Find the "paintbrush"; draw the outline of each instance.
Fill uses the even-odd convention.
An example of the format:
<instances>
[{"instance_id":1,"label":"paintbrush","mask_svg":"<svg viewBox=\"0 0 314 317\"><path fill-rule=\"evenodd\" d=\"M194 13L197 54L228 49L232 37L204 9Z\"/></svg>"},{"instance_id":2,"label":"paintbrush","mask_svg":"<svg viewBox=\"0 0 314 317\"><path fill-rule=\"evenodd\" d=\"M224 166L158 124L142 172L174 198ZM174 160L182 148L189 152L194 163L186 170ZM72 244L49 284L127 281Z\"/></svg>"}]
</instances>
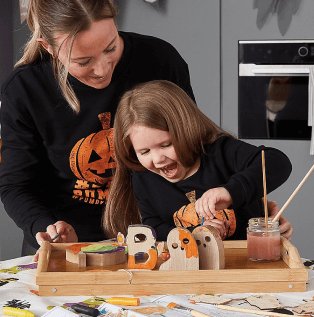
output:
<instances>
[{"instance_id":1,"label":"paintbrush","mask_svg":"<svg viewBox=\"0 0 314 317\"><path fill-rule=\"evenodd\" d=\"M167 306L167 308L173 309L177 309L187 311L192 315L190 316L197 317L213 317L211 316L206 314L195 310L178 304L173 302L170 302Z\"/></svg>"},{"instance_id":2,"label":"paintbrush","mask_svg":"<svg viewBox=\"0 0 314 317\"><path fill-rule=\"evenodd\" d=\"M57 240L60 236L60 234L58 233L53 237L50 239L53 241Z\"/></svg>"}]
</instances>

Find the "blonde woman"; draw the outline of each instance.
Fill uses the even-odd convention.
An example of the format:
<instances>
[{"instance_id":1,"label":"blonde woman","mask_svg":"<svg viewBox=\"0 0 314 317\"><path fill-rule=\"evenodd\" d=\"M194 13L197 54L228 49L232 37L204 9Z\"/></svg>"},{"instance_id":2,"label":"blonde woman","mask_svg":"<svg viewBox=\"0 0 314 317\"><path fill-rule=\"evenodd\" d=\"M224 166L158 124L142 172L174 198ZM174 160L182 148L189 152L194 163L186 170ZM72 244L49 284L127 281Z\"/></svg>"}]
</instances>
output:
<instances>
[{"instance_id":1,"label":"blonde woman","mask_svg":"<svg viewBox=\"0 0 314 317\"><path fill-rule=\"evenodd\" d=\"M28 24L32 33L31 37L25 47L24 54L1 90L1 115L2 161L0 168L0 191L2 201L8 214L24 232L24 244L22 255L34 253L41 240L60 242L93 241L106 239L101 227L101 217L115 165L112 143L112 125L118 101L123 92L138 83L154 79L165 79L174 82L180 86L193 98L187 64L170 44L157 38L126 32L119 32L115 20L117 13L116 6L109 0L30 0L28 15Z\"/></svg>"}]
</instances>

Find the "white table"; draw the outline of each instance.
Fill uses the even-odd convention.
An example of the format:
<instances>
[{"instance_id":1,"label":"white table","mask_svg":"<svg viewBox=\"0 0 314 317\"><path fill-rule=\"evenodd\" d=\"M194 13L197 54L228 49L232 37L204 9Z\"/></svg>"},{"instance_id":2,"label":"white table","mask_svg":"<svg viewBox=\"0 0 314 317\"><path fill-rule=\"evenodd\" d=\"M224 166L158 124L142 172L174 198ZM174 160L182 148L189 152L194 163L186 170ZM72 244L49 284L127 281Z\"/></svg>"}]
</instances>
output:
<instances>
[{"instance_id":1,"label":"white table","mask_svg":"<svg viewBox=\"0 0 314 317\"><path fill-rule=\"evenodd\" d=\"M31 311L37 316L42 316L47 312L49 306L61 306L67 303L77 303L91 298L91 296L75 296L41 297L35 294L37 288L35 282L36 269L27 267L32 261L32 257L28 256L0 262L0 308L14 302ZM309 284L306 292L292 293L274 293L270 294L278 299L283 306L290 309L305 301L313 300L314 296L314 266L309 268ZM156 296L151 296L141 297L141 305L146 306L156 306L156 303L166 306L167 303L174 301L182 305L191 305L188 300L189 295L165 296ZM238 313L220 310L213 306L208 304L197 304L195 309L216 317L220 316L229 317L258 316L254 314L248 314ZM239 299L247 298L250 294L223 294L222 297L238 299L233 302L243 308L258 309L249 305L244 301ZM181 312L177 310L168 310L162 314L152 314L144 316L162 316L168 317L177 316L190 316L185 312ZM3 272L3 270L12 268L18 266L19 269L15 275L12 271ZM143 316L139 314L136 315L129 311L125 310L123 316Z\"/></svg>"}]
</instances>

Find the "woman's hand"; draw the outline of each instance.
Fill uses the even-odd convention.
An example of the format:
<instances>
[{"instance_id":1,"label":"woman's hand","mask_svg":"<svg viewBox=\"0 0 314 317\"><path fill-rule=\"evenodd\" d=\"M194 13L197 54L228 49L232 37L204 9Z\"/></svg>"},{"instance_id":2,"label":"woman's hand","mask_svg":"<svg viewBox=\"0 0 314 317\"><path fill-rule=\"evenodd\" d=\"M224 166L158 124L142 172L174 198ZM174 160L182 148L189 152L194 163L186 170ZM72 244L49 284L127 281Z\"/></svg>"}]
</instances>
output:
<instances>
[{"instance_id":1,"label":"woman's hand","mask_svg":"<svg viewBox=\"0 0 314 317\"><path fill-rule=\"evenodd\" d=\"M232 199L230 194L224 187L220 187L210 189L203 194L195 203L195 208L197 213L206 220L212 220L216 213L216 211L228 208L232 203Z\"/></svg>"},{"instance_id":2,"label":"woman's hand","mask_svg":"<svg viewBox=\"0 0 314 317\"><path fill-rule=\"evenodd\" d=\"M36 239L38 244L41 245L43 241L56 242L78 242L78 238L76 233L74 229L71 225L66 222L62 221L57 221L56 223L52 224L47 227L46 232L38 232L36 235ZM38 261L39 254L38 250L34 257L34 261Z\"/></svg>"},{"instance_id":3,"label":"woman's hand","mask_svg":"<svg viewBox=\"0 0 314 317\"><path fill-rule=\"evenodd\" d=\"M282 236L288 239L292 238L291 237L293 232L293 228L290 222L285 218L281 216L280 215L279 222L279 229ZM277 203L273 201L268 201L267 203L269 215L274 218L279 211L279 209Z\"/></svg>"},{"instance_id":4,"label":"woman's hand","mask_svg":"<svg viewBox=\"0 0 314 317\"><path fill-rule=\"evenodd\" d=\"M211 220L206 220L203 225L209 225L217 229L222 240L224 240L227 236L228 229L228 225L227 221L225 221L217 219L213 219Z\"/></svg>"},{"instance_id":5,"label":"woman's hand","mask_svg":"<svg viewBox=\"0 0 314 317\"><path fill-rule=\"evenodd\" d=\"M77 242L78 238L74 229L71 225L66 222L62 221L57 221L56 223L52 224L47 227L46 232L38 232L36 235L36 239L38 244L41 245L42 241L57 242Z\"/></svg>"}]
</instances>

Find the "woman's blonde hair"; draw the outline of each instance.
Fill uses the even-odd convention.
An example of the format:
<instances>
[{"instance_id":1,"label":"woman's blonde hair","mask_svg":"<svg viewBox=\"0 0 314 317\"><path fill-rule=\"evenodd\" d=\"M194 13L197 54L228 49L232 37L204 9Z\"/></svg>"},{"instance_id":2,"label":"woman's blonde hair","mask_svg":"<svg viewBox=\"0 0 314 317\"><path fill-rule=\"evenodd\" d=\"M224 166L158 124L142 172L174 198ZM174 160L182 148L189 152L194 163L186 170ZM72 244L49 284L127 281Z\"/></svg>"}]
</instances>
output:
<instances>
[{"instance_id":1,"label":"woman's blonde hair","mask_svg":"<svg viewBox=\"0 0 314 317\"><path fill-rule=\"evenodd\" d=\"M192 167L204 151L204 144L212 143L220 137L227 134L199 110L192 99L179 87L171 82L163 80L157 80L141 84L125 93L120 100L114 123L114 141L117 166L111 187L103 219L103 226L108 236L114 236L119 232L126 233L128 225L141 222L137 205L133 194L131 180L131 172L145 170L138 160L129 137L131 126L140 125L169 132L171 140L179 160L184 167Z\"/></svg>"},{"instance_id":2,"label":"woman's blonde hair","mask_svg":"<svg viewBox=\"0 0 314 317\"><path fill-rule=\"evenodd\" d=\"M30 38L24 48L24 53L20 60L16 63L15 67L26 64L32 63L42 56L46 51L38 41L39 38L43 38L53 47L55 54L58 54L59 49L56 44L54 36L58 33L68 34L67 39L70 39L70 47L68 59L70 59L71 49L76 34L81 31L89 29L92 22L110 18L115 18L117 14L117 10L112 0L30 0L28 10L27 23L32 33ZM67 79L68 74L67 65L63 65L55 55L52 59L54 72L55 76L59 83L60 88L65 98L73 110L78 113L80 109L80 103Z\"/></svg>"}]
</instances>

